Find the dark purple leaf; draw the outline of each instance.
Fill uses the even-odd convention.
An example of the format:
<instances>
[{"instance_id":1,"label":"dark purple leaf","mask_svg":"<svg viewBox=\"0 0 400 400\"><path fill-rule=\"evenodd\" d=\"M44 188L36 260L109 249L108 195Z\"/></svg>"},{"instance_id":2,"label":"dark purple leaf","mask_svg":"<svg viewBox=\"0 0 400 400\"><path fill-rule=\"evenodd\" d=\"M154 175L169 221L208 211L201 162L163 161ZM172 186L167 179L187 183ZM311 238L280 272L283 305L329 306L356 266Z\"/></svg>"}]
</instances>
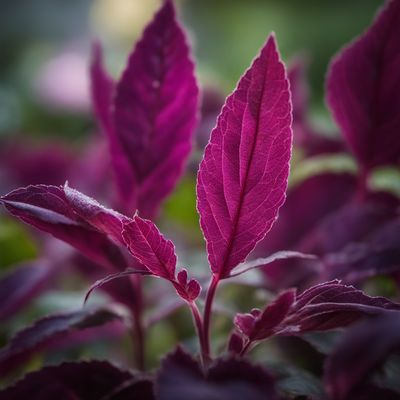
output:
<instances>
[{"instance_id":1,"label":"dark purple leaf","mask_svg":"<svg viewBox=\"0 0 400 400\"><path fill-rule=\"evenodd\" d=\"M123 154L112 154L113 157L125 157L129 162L134 178L129 200L133 201L126 207L131 211L137 208L144 217L153 218L161 203L174 187L180 175L191 148L191 142L196 123L197 115L198 90L194 74L194 67L189 55L189 51L184 32L176 20L174 7L172 1L166 1L145 30L143 36L137 44L134 51L129 58L127 66L116 86L113 121L116 136ZM117 175L125 172L116 170Z\"/></svg>"},{"instance_id":2,"label":"dark purple leaf","mask_svg":"<svg viewBox=\"0 0 400 400\"><path fill-rule=\"evenodd\" d=\"M256 309L247 314L238 314L235 318L235 326L247 337L249 342L262 340L274 335L299 335L306 332L329 330L347 326L365 315L378 315L387 310L400 310L400 305L382 297L371 297L351 286L342 285L337 281L331 281L311 287L297 296L293 289L288 290L279 295L275 301L269 305L262 311Z\"/></svg>"},{"instance_id":3,"label":"dark purple leaf","mask_svg":"<svg viewBox=\"0 0 400 400\"><path fill-rule=\"evenodd\" d=\"M292 289L281 293L274 302L267 306L265 310L261 311L257 309L253 309L250 314L237 314L235 318L235 326L247 337L249 341L253 341L262 340L275 334L277 328L285 319L296 300L296 291Z\"/></svg>"},{"instance_id":4,"label":"dark purple leaf","mask_svg":"<svg viewBox=\"0 0 400 400\"><path fill-rule=\"evenodd\" d=\"M369 277L377 275L389 274L400 271L400 219L389 222L379 229L365 242L352 243L348 245L340 252L328 254L323 261L324 269L322 273L324 278L329 279L336 277L344 280L347 282L358 282Z\"/></svg>"},{"instance_id":5,"label":"dark purple leaf","mask_svg":"<svg viewBox=\"0 0 400 400\"><path fill-rule=\"evenodd\" d=\"M66 196L62 187L41 185L37 185L24 188L17 189L10 193L0 199L10 213L27 223L41 230L49 233L57 238L66 242L81 252L86 256L101 265L110 267L113 269L123 269L127 267L127 263L122 252L109 238L106 234L97 230L82 219L78 215L71 206Z\"/></svg>"},{"instance_id":6,"label":"dark purple leaf","mask_svg":"<svg viewBox=\"0 0 400 400\"><path fill-rule=\"evenodd\" d=\"M215 88L211 87L203 88L201 95L201 108L200 112L201 118L198 127L196 131L196 142L199 149L203 150L207 144L210 138L210 133L215 126L215 122L224 103L224 97L222 93ZM198 165L196 165L196 173L197 171Z\"/></svg>"},{"instance_id":7,"label":"dark purple leaf","mask_svg":"<svg viewBox=\"0 0 400 400\"><path fill-rule=\"evenodd\" d=\"M292 62L288 68L287 75L290 83L291 97L293 109L293 127L294 135L293 140L295 145L301 143L302 143L304 137L307 133L308 127L308 123L307 116L309 104L309 90L306 77L308 62L303 57L299 57Z\"/></svg>"},{"instance_id":8,"label":"dark purple leaf","mask_svg":"<svg viewBox=\"0 0 400 400\"><path fill-rule=\"evenodd\" d=\"M246 361L233 358L219 359L212 364L204 377L198 362L180 348L177 348L174 352L168 355L163 361L156 380L156 395L159 400L185 400L190 399L195 400L216 399L220 400L265 399L272 400L277 399L275 392L273 380L269 373L260 366L255 366Z\"/></svg>"},{"instance_id":9,"label":"dark purple leaf","mask_svg":"<svg viewBox=\"0 0 400 400\"><path fill-rule=\"evenodd\" d=\"M243 349L244 344L242 335L235 331L233 331L230 336L228 344L228 352L234 355L240 355L240 354Z\"/></svg>"},{"instance_id":10,"label":"dark purple leaf","mask_svg":"<svg viewBox=\"0 0 400 400\"><path fill-rule=\"evenodd\" d=\"M53 276L54 270L45 260L40 260L30 263L24 264L13 270L0 278L0 322L3 321L12 316L25 306L37 295L41 292L46 289Z\"/></svg>"},{"instance_id":11,"label":"dark purple leaf","mask_svg":"<svg viewBox=\"0 0 400 400\"><path fill-rule=\"evenodd\" d=\"M26 136L18 139L14 142L8 145L1 144L5 149L4 155L1 150L1 168L5 169L10 181L13 186L23 186L31 184L47 184L58 185L64 183L71 167L76 160L72 152L72 148L63 142L51 142L39 143L31 142Z\"/></svg>"},{"instance_id":12,"label":"dark purple leaf","mask_svg":"<svg viewBox=\"0 0 400 400\"><path fill-rule=\"evenodd\" d=\"M321 223L326 217L346 204L352 197L356 184L356 180L354 176L347 173L336 174L334 173L322 173L313 176L288 190L286 202L279 211L279 218L271 230L268 236L257 248L257 254L262 254L275 252L286 248L298 250L298 244L306 234Z\"/></svg>"},{"instance_id":13,"label":"dark purple leaf","mask_svg":"<svg viewBox=\"0 0 400 400\"><path fill-rule=\"evenodd\" d=\"M400 105L400 78L399 73L400 42L398 39L400 35L400 4L398 0L388 1L387 6L379 14L371 27L359 38L343 49L333 61L328 72L327 85L327 100L337 123L340 127L351 150L362 166L367 170L379 165L399 163L400 143L398 139L398 132L400 128L400 118L398 110Z\"/></svg>"},{"instance_id":14,"label":"dark purple leaf","mask_svg":"<svg viewBox=\"0 0 400 400\"><path fill-rule=\"evenodd\" d=\"M106 400L129 400L133 399L150 400L155 400L153 393L152 382L149 378L133 375L128 371L124 371L105 361L92 361L76 363L69 362L56 366L47 367L39 371L29 374L12 386L0 392L0 400L18 400L22 399L37 400L95 400L99 399Z\"/></svg>"},{"instance_id":15,"label":"dark purple leaf","mask_svg":"<svg viewBox=\"0 0 400 400\"><path fill-rule=\"evenodd\" d=\"M122 319L122 315L116 308L110 307L88 307L80 310L59 314L52 315L36 321L32 326L25 328L20 331L11 339L7 345L0 350L0 373L4 374L11 371L11 369L22 363L28 359L35 353L47 347L52 345L55 341L68 342L68 335L71 333L75 340L74 334L79 331L103 325L109 322Z\"/></svg>"},{"instance_id":16,"label":"dark purple leaf","mask_svg":"<svg viewBox=\"0 0 400 400\"><path fill-rule=\"evenodd\" d=\"M112 116L112 99L115 88L115 84L104 68L103 65L103 55L101 46L99 42L95 42L92 46L92 58L90 68L91 90L91 94L93 106L93 110L98 121L103 131L108 135L110 140L115 136L113 127Z\"/></svg>"},{"instance_id":17,"label":"dark purple leaf","mask_svg":"<svg viewBox=\"0 0 400 400\"><path fill-rule=\"evenodd\" d=\"M397 209L399 201L390 195L382 193L382 197L380 194L372 195L363 202L359 203L354 201L347 204L322 220L322 221L305 235L299 244L298 249L303 252L308 252L319 255L338 251L342 249L350 243L364 241L379 228L388 222L397 217L398 213Z\"/></svg>"},{"instance_id":18,"label":"dark purple leaf","mask_svg":"<svg viewBox=\"0 0 400 400\"><path fill-rule=\"evenodd\" d=\"M371 384L367 384L365 383L357 390L353 392L350 397L345 400L375 400L379 399L390 400L399 400L400 398L399 393L389 389L379 387L375 385Z\"/></svg>"},{"instance_id":19,"label":"dark purple leaf","mask_svg":"<svg viewBox=\"0 0 400 400\"><path fill-rule=\"evenodd\" d=\"M115 88L115 84L103 67L102 50L99 42L93 45L91 69L90 69L92 102L95 114L101 128L107 137L109 145L109 150L115 178L120 195L126 211L131 209L133 201L132 196L132 189L135 184L135 179L134 172L122 148L120 141L117 136L112 114L112 104Z\"/></svg>"},{"instance_id":20,"label":"dark purple leaf","mask_svg":"<svg viewBox=\"0 0 400 400\"><path fill-rule=\"evenodd\" d=\"M349 174L322 173L309 178L289 190L287 199L279 212L279 217L267 237L256 247L255 254L258 258L265 254L273 253L286 248L296 250L300 250L300 244L304 237L323 221L329 215L344 205L351 197L356 184L355 177ZM300 260L282 260L271 264L263 270L266 280L266 284L269 288L278 289L301 285L303 281L308 279L317 273L314 262L304 262Z\"/></svg>"},{"instance_id":21,"label":"dark purple leaf","mask_svg":"<svg viewBox=\"0 0 400 400\"><path fill-rule=\"evenodd\" d=\"M129 250L132 254L152 275L163 278L171 282L180 296L189 302L195 300L198 296L200 292L200 285L196 280L192 279L188 281L187 271L183 268L175 278L177 258L175 252L175 247L171 241L165 239L157 228L155 224L148 220L143 219L135 215L132 220L124 225L122 236Z\"/></svg>"},{"instance_id":22,"label":"dark purple leaf","mask_svg":"<svg viewBox=\"0 0 400 400\"><path fill-rule=\"evenodd\" d=\"M277 217L278 210L285 200L291 150L291 111L290 96L284 67L279 58L274 37L271 36L250 68L241 79L236 90L226 101L212 134L199 170L197 186L198 206L201 226L206 240L209 260L212 272L220 279L228 277L231 270L245 259L258 242L266 235Z\"/></svg>"},{"instance_id":23,"label":"dark purple leaf","mask_svg":"<svg viewBox=\"0 0 400 400\"><path fill-rule=\"evenodd\" d=\"M354 389L365 384L367 376L382 363L392 352L400 349L400 313L396 312L386 312L381 316L363 321L353 327L345 333L341 340L327 360L325 372L325 381L329 392L334 400L340 400L351 398L350 394Z\"/></svg>"},{"instance_id":24,"label":"dark purple leaf","mask_svg":"<svg viewBox=\"0 0 400 400\"><path fill-rule=\"evenodd\" d=\"M136 304L135 300L137 292L133 280L127 277L125 279L113 280L102 284L102 290L108 294L115 301L125 305L131 310ZM105 269L100 265L93 262L77 253L71 261L71 263L78 273L84 277L86 282L96 282L103 279L109 272L109 270ZM132 268L128 268L129 271L136 270Z\"/></svg>"},{"instance_id":25,"label":"dark purple leaf","mask_svg":"<svg viewBox=\"0 0 400 400\"><path fill-rule=\"evenodd\" d=\"M319 155L323 153L334 153L345 150L343 144L339 138L322 132L316 131L310 122L308 117L309 99L309 94L308 85L306 79L306 74L308 65L307 61L302 56L294 60L288 69L288 79L290 83L290 88L292 96L293 110L293 140L295 146L301 148L302 152L307 156Z\"/></svg>"}]
</instances>

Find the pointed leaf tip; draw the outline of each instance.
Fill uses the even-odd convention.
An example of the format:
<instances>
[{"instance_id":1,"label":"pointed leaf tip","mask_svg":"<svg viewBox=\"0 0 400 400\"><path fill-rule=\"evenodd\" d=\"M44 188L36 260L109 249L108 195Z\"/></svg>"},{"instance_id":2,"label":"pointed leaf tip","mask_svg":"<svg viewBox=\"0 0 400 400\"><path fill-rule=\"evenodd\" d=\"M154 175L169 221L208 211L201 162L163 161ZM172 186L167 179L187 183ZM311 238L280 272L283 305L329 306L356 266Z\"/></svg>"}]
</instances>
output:
<instances>
[{"instance_id":1,"label":"pointed leaf tip","mask_svg":"<svg viewBox=\"0 0 400 400\"><path fill-rule=\"evenodd\" d=\"M187 301L192 301L197 298L200 292L200 285L195 279L188 280L186 269L181 270L175 277L177 258L174 244L169 240L165 239L153 222L143 219L136 214L131 221L124 224L124 228L122 234L124 240L131 254L150 271L152 275L165 279L171 282L180 296Z\"/></svg>"},{"instance_id":2,"label":"pointed leaf tip","mask_svg":"<svg viewBox=\"0 0 400 400\"><path fill-rule=\"evenodd\" d=\"M228 97L214 128L199 169L197 184L198 209L200 216L200 223L206 240L209 260L212 272L221 279L228 277L231 270L245 259L250 252L271 228L284 201L287 185L292 138L291 123L291 106L289 88L284 66L280 59L274 38L271 34L259 55L241 79L235 91Z\"/></svg>"},{"instance_id":3,"label":"pointed leaf tip","mask_svg":"<svg viewBox=\"0 0 400 400\"><path fill-rule=\"evenodd\" d=\"M400 120L398 112L400 105L400 80L399 76L400 38L400 1L394 0L387 3L368 30L357 39L341 50L332 61L328 71L327 80L327 102L338 125L341 129L351 151L364 169L369 170L377 166L400 163L400 142L397 137L400 129Z\"/></svg>"},{"instance_id":4,"label":"pointed leaf tip","mask_svg":"<svg viewBox=\"0 0 400 400\"><path fill-rule=\"evenodd\" d=\"M122 160L126 161L131 175L128 193L127 186L121 179L120 189L124 194L124 200L127 210L139 209L142 216L152 219L155 215L166 196L171 192L182 173L184 165L191 149L191 140L197 121L198 89L194 73L194 65L191 58L185 32L176 19L173 3L167 0L156 14L145 30L129 59L127 66L117 84L114 103L113 124L115 131L115 139L120 147L112 154L116 176L126 174L120 166Z\"/></svg>"}]
</instances>

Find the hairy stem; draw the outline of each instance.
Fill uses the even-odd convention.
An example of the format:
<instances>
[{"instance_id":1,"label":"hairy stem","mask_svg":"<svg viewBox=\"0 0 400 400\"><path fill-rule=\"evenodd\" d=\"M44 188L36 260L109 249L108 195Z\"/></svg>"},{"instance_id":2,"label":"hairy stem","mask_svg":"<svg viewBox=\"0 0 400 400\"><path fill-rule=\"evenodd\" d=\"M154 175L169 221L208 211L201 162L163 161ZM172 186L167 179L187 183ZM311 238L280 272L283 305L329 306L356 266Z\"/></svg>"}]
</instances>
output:
<instances>
[{"instance_id":1,"label":"hairy stem","mask_svg":"<svg viewBox=\"0 0 400 400\"><path fill-rule=\"evenodd\" d=\"M206 300L204 309L203 328L204 351L205 357L207 361L211 359L210 342L210 324L212 312L212 305L216 290L219 282L219 277L214 274L207 292Z\"/></svg>"}]
</instances>

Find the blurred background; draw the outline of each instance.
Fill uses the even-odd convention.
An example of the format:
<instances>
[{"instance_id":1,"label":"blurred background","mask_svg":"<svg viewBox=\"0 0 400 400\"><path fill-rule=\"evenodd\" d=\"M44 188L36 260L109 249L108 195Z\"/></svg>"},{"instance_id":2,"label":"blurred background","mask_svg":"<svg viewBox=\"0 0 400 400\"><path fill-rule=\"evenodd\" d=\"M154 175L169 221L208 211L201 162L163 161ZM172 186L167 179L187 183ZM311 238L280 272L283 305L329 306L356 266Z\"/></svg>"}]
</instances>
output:
<instances>
[{"instance_id":1,"label":"blurred background","mask_svg":"<svg viewBox=\"0 0 400 400\"><path fill-rule=\"evenodd\" d=\"M107 66L114 77L118 78L129 52L162 0L71 0L67 2L60 0L15 0L10 2L3 2L0 17L0 142L3 168L0 168L0 186L3 193L14 188L19 184L38 183L63 183L71 175L65 172L74 153L80 153L97 128L91 112L89 93L88 66L90 59L90 46L93 39L100 39L104 46ZM338 1L304 0L253 0L249 1L231 0L180 0L177 4L181 18L190 35L197 66L197 72L202 88L211 89L211 118L207 121L200 141L203 145L215 121L215 116L225 95L230 92L271 31L275 31L283 58L289 64L295 59L301 58L307 70L311 103L309 112L312 120L325 131L335 133L334 128L323 102L324 75L330 59L338 49L368 26L378 7L383 3L379 0L342 0ZM0 269L33 254L33 246L19 244L14 251L15 242L5 230L15 224L2 217L0 229ZM183 183L180 188L182 204L173 200L167 204L168 213L197 230L197 219L194 209L194 191ZM52 147L53 160L48 160L49 151L41 150L39 144L44 142ZM35 155L28 152L29 148L36 149ZM33 163L37 168L26 168Z\"/></svg>"},{"instance_id":2,"label":"blurred background","mask_svg":"<svg viewBox=\"0 0 400 400\"><path fill-rule=\"evenodd\" d=\"M100 200L106 192L113 189L107 165L90 160L102 160L107 151L103 144L92 146L100 141L90 104L88 73L91 42L98 38L104 46L106 64L113 77L118 78L128 55L143 29L160 5L162 0L14 0L1 2L0 18L0 194L29 183L63 184L67 178L75 186ZM329 135L337 135L337 131L324 104L324 76L331 57L345 44L367 27L383 0L246 0L176 0L178 12L190 36L197 67L197 76L208 100L203 106L204 116L188 172L173 195L166 203L159 224L178 244L182 241L181 259L204 268L203 245L195 209L195 174L202 151L225 95L231 91L271 31L275 32L283 59L290 65L301 59L309 84L310 105L307 111L315 129ZM12 269L20 263L41 256L44 245L34 232L0 210L0 272ZM19 327L48 312L82 304L82 294L89 284L64 277L57 290L40 299L31 310L8 323L0 333L0 343ZM149 335L154 360L176 340L174 328L163 323L156 329L164 329L162 343L156 332ZM191 336L191 328L183 324L180 336ZM52 246L48 252L61 258L62 249ZM82 290L78 295L68 295L64 288ZM349 158L342 162L346 169Z\"/></svg>"}]
</instances>

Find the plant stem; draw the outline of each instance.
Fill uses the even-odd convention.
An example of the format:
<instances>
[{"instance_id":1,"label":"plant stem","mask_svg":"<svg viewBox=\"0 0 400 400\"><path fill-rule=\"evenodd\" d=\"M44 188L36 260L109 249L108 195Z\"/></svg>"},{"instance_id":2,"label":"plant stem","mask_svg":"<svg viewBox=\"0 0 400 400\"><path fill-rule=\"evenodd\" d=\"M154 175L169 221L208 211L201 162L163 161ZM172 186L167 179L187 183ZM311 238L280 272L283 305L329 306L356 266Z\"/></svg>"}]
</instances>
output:
<instances>
[{"instance_id":1,"label":"plant stem","mask_svg":"<svg viewBox=\"0 0 400 400\"><path fill-rule=\"evenodd\" d=\"M240 357L244 357L246 354L250 349L250 347L252 343L253 342L249 340L242 349L240 353Z\"/></svg>"},{"instance_id":2,"label":"plant stem","mask_svg":"<svg viewBox=\"0 0 400 400\"><path fill-rule=\"evenodd\" d=\"M143 322L142 318L143 310L143 299L142 280L142 276L134 276L132 280L134 287L134 303L132 307L133 321L134 321L133 334L132 336L133 340L135 356L135 362L136 366L139 370L144 371L145 369L145 340Z\"/></svg>"},{"instance_id":3,"label":"plant stem","mask_svg":"<svg viewBox=\"0 0 400 400\"><path fill-rule=\"evenodd\" d=\"M219 277L214 274L207 292L206 300L204 309L203 328L204 352L205 358L207 362L211 359L210 342L210 325L212 310L212 305L216 290L219 282Z\"/></svg>"},{"instance_id":4,"label":"plant stem","mask_svg":"<svg viewBox=\"0 0 400 400\"><path fill-rule=\"evenodd\" d=\"M197 306L195 302L193 301L189 303L188 303L191 310L196 329L198 335L199 341L200 346L201 356L203 367L205 367L208 363L207 355L205 351L205 345L204 338L203 323L201 315Z\"/></svg>"}]
</instances>

